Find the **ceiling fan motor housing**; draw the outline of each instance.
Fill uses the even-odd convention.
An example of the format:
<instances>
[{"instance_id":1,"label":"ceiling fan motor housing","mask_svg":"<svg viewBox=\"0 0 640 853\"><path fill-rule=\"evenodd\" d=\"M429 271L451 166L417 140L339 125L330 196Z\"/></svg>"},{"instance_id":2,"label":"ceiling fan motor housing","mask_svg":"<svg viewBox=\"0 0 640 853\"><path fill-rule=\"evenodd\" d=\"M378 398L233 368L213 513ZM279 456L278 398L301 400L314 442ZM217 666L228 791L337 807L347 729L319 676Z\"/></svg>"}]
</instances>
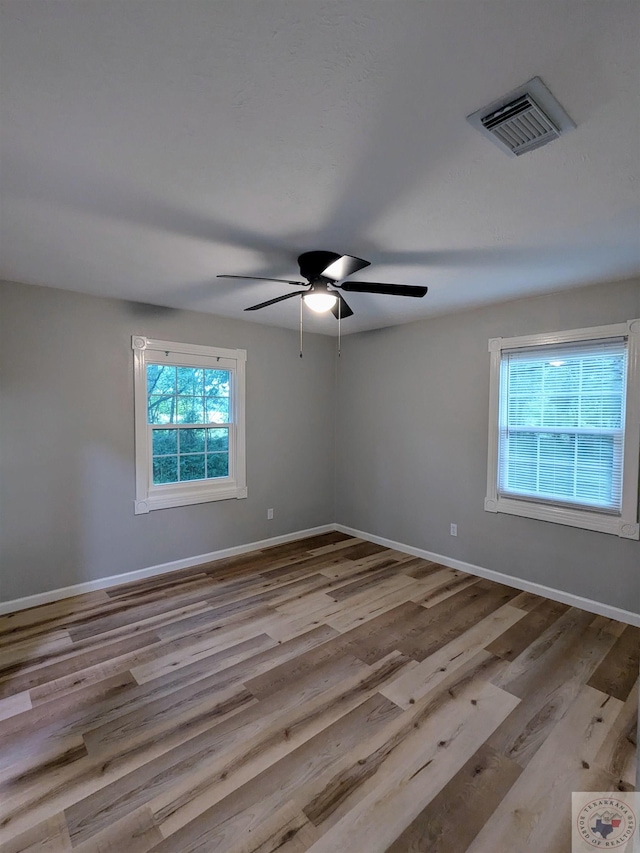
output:
<instances>
[{"instance_id":1,"label":"ceiling fan motor housing","mask_svg":"<svg viewBox=\"0 0 640 853\"><path fill-rule=\"evenodd\" d=\"M334 283L332 280L322 276L317 276L309 282L310 288L306 293L330 293L337 294L337 290L332 290L328 287Z\"/></svg>"},{"instance_id":2,"label":"ceiling fan motor housing","mask_svg":"<svg viewBox=\"0 0 640 853\"><path fill-rule=\"evenodd\" d=\"M338 254L327 251L309 251L298 256L298 262L301 275L309 281L319 279L326 268L332 263L342 257ZM328 277L324 277L324 281L329 280Z\"/></svg>"}]
</instances>

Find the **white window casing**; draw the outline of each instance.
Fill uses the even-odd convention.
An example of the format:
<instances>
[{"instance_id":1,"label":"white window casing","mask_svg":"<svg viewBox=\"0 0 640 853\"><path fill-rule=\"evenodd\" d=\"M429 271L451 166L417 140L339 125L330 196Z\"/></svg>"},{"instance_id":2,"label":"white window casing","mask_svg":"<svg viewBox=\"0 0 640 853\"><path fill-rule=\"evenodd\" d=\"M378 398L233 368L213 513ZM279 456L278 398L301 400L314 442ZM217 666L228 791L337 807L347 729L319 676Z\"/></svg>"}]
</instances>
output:
<instances>
[{"instance_id":1,"label":"white window casing","mask_svg":"<svg viewBox=\"0 0 640 853\"><path fill-rule=\"evenodd\" d=\"M639 539L638 509L638 489L640 446L640 319L622 323L549 334L541 334L509 338L494 338L489 341L490 364L489 435L487 479L487 490L484 507L489 512L517 515L617 535L624 538ZM511 353L515 359L523 352L522 360L540 348L540 358L550 358L550 348L557 345L559 359L565 351L571 353L571 344L581 347L593 345L614 351L617 342L618 350L622 345L626 350L626 392L623 402L623 430L610 430L621 458L616 460L620 468L612 472L620 491L607 504L604 500L602 506L589 506L587 498L584 503L549 499L542 495L512 494L505 486L505 414L507 402L505 368ZM525 432L545 432L545 427L522 427ZM556 434L564 432L561 428L549 427L547 431ZM567 429L575 434L580 434L580 429Z\"/></svg>"},{"instance_id":2,"label":"white window casing","mask_svg":"<svg viewBox=\"0 0 640 853\"><path fill-rule=\"evenodd\" d=\"M247 498L245 448L245 400L246 350L221 348L151 339L134 334L132 341L134 360L135 465L136 471L136 497L134 503L135 514L144 514L153 510L227 499ZM152 442L152 426L148 422L147 369L148 364L165 364L178 367L192 367L228 371L231 377L231 395L229 423L223 425L228 431L229 453L228 476L159 484L153 483ZM217 428L217 423L195 423L188 426L207 428Z\"/></svg>"}]
</instances>

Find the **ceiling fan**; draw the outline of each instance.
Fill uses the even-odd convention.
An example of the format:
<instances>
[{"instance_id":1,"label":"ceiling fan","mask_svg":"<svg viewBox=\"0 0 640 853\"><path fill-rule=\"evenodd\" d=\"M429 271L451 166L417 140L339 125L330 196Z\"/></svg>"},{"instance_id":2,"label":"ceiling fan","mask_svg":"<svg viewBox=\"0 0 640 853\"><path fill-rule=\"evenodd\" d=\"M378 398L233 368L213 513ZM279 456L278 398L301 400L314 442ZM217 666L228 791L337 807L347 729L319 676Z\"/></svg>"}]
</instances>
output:
<instances>
[{"instance_id":1,"label":"ceiling fan","mask_svg":"<svg viewBox=\"0 0 640 853\"><path fill-rule=\"evenodd\" d=\"M349 276L371 264L367 261L350 255L341 255L327 251L310 251L299 255L298 262L301 276L308 281L274 279L257 276L229 275L218 275L219 278L246 279L283 282L294 286L307 286L307 290L299 290L258 304L245 309L245 311L255 311L299 295L307 306L318 313L323 313L330 310L337 319L343 319L354 314L339 290L347 292L381 294L421 298L426 295L428 287L420 286L354 281L344 281Z\"/></svg>"}]
</instances>

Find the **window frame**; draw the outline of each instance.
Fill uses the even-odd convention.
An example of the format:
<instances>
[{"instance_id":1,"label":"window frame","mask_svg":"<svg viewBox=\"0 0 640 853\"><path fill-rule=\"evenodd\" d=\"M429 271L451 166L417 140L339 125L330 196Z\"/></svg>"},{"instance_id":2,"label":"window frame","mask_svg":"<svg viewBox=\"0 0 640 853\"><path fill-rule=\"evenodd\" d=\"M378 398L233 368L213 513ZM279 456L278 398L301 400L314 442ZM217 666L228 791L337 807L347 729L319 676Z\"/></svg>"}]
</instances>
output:
<instances>
[{"instance_id":1,"label":"window frame","mask_svg":"<svg viewBox=\"0 0 640 853\"><path fill-rule=\"evenodd\" d=\"M136 495L134 503L134 514L144 514L154 510L228 499L247 498L246 473L245 422L246 350L221 348L153 339L134 334L131 342L134 355L134 400ZM147 364L162 364L227 370L232 374L231 409L229 428L229 475L225 477L153 485L152 434L153 425L148 424ZM217 424L202 424L202 428L216 428Z\"/></svg>"},{"instance_id":2,"label":"window frame","mask_svg":"<svg viewBox=\"0 0 640 853\"><path fill-rule=\"evenodd\" d=\"M490 365L489 419L487 486L484 508L487 512L509 514L607 533L634 540L640 539L640 526L638 522L638 486L640 455L640 318L622 323L557 332L505 338L489 339ZM621 337L627 338L627 387L623 450L624 456L622 475L622 506L620 515L548 503L541 499L531 500L500 496L498 489L500 394L500 374L503 350L530 348L601 340Z\"/></svg>"}]
</instances>

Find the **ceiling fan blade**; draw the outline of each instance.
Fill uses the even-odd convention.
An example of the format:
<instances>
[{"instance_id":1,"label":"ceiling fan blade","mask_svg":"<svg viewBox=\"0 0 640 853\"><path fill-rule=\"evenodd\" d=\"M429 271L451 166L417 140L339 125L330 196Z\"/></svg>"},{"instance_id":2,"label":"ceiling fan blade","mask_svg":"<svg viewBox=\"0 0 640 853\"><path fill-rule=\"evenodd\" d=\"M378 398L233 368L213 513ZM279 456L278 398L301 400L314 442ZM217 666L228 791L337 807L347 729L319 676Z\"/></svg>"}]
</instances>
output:
<instances>
[{"instance_id":1,"label":"ceiling fan blade","mask_svg":"<svg viewBox=\"0 0 640 853\"><path fill-rule=\"evenodd\" d=\"M307 292L305 291L296 291L296 292L287 294L244 309L246 311L254 311L271 305L296 296L300 294Z\"/></svg>"},{"instance_id":2,"label":"ceiling fan blade","mask_svg":"<svg viewBox=\"0 0 640 853\"><path fill-rule=\"evenodd\" d=\"M331 310L336 319L344 319L350 316L354 313L341 294L337 293L338 300Z\"/></svg>"},{"instance_id":3,"label":"ceiling fan blade","mask_svg":"<svg viewBox=\"0 0 640 853\"><path fill-rule=\"evenodd\" d=\"M343 255L332 262L322 271L322 275L337 281L341 280L370 265L370 262L353 256Z\"/></svg>"},{"instance_id":4,"label":"ceiling fan blade","mask_svg":"<svg viewBox=\"0 0 640 853\"><path fill-rule=\"evenodd\" d=\"M217 275L218 278L233 279L244 279L253 280L272 281L281 283L285 283L296 286L304 286L307 282L300 281L286 280L256 276L233 275L225 274Z\"/></svg>"},{"instance_id":5,"label":"ceiling fan blade","mask_svg":"<svg viewBox=\"0 0 640 853\"><path fill-rule=\"evenodd\" d=\"M427 286L419 286L379 283L349 281L339 285L342 290L349 292L353 292L379 294L403 296L420 298L425 296L428 290Z\"/></svg>"}]
</instances>

